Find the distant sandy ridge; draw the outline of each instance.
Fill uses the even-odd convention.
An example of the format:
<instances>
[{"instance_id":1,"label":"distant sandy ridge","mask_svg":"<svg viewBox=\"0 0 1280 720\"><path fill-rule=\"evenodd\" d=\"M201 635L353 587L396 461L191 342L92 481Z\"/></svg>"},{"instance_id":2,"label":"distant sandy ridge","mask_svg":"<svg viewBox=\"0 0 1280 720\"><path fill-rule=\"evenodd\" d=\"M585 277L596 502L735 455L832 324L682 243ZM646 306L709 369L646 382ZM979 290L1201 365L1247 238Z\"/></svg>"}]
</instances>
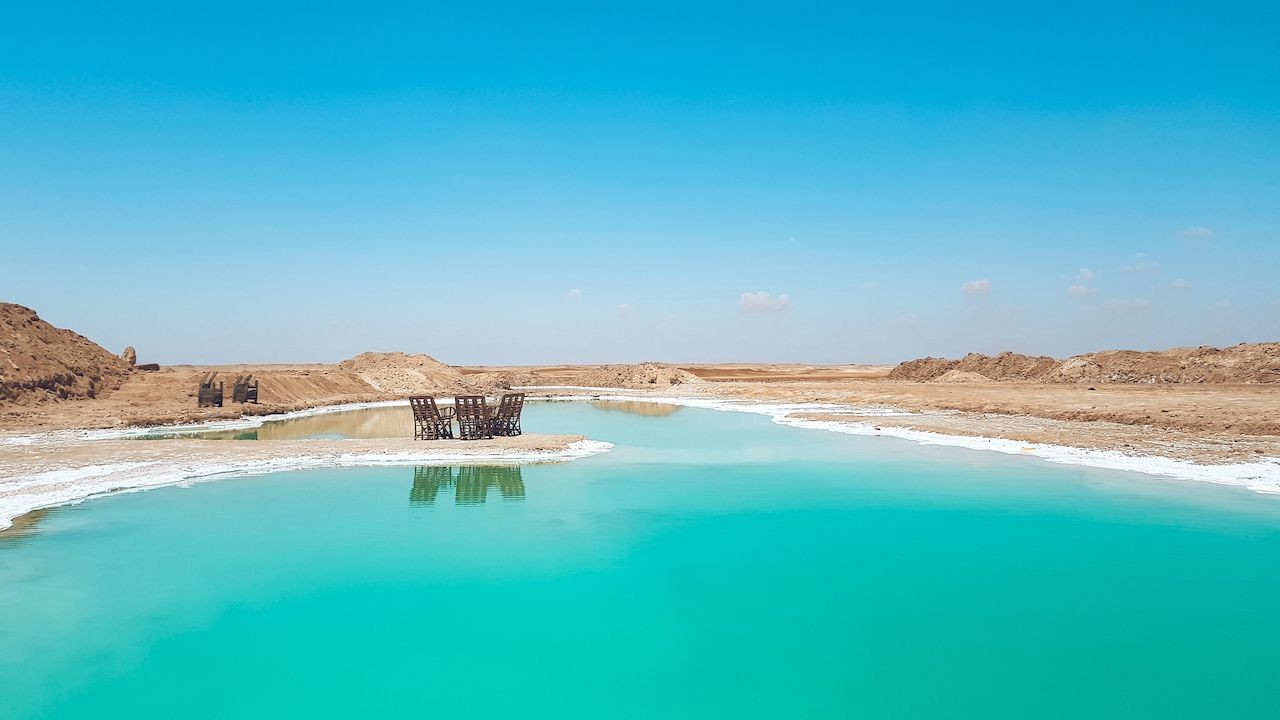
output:
<instances>
[{"instance_id":1,"label":"distant sandy ridge","mask_svg":"<svg viewBox=\"0 0 1280 720\"><path fill-rule=\"evenodd\" d=\"M1106 351L1064 359L1006 353L993 356L972 354L958 360L923 358L895 366L731 363L452 367L427 355L398 352L362 354L338 364L173 366L142 373L81 336L49 326L24 307L0 304L3 316L18 320L0 328L0 379L10 396L0 399L0 435L47 430L162 425L278 413L323 406L397 399L413 394L494 394L519 386L580 386L616 388L657 395L842 405L849 408L892 407L909 413L884 422L961 435L982 434L1087 447L1162 454L1212 462L1280 455L1280 342L1223 348L1186 348L1156 352ZM194 395L201 374L217 371L228 381L237 373L252 372L261 382L261 404L197 409ZM89 397L90 375L98 377ZM59 360L64 351L74 363Z\"/></svg>"}]
</instances>

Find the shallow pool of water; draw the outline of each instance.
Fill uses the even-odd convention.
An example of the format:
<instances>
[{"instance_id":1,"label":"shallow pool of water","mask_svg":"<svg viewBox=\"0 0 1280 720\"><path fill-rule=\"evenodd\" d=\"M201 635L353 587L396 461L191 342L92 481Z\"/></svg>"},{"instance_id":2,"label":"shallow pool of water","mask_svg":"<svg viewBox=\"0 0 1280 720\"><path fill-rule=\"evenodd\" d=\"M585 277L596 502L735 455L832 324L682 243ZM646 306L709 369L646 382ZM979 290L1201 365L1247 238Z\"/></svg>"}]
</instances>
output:
<instances>
[{"instance_id":1,"label":"shallow pool of water","mask_svg":"<svg viewBox=\"0 0 1280 720\"><path fill-rule=\"evenodd\" d=\"M254 440L411 438L413 434L412 412L407 405L375 407L267 420L258 426L247 428L215 430L190 429L178 431L168 428L159 428L132 438L144 440L159 440L179 438L193 438L224 440ZM673 414L681 409L679 405L625 400L597 399L583 402L593 409L628 413L650 417L660 417ZM548 402L541 400L530 400L525 407ZM446 400L440 403L446 407L450 402Z\"/></svg>"},{"instance_id":2,"label":"shallow pool of water","mask_svg":"<svg viewBox=\"0 0 1280 720\"><path fill-rule=\"evenodd\" d=\"M1055 465L1025 458L777 426L764 416L693 409L658 417L570 402L527 406L528 431L582 433L618 445L608 454L565 464L516 468L408 467L294 472L205 482L101 499L48 512L22 534L0 540L0 718L203 717L1004 717L1274 717L1280 694L1280 499L1231 488ZM305 429L351 436L355 426L389 432L374 413Z\"/></svg>"}]
</instances>

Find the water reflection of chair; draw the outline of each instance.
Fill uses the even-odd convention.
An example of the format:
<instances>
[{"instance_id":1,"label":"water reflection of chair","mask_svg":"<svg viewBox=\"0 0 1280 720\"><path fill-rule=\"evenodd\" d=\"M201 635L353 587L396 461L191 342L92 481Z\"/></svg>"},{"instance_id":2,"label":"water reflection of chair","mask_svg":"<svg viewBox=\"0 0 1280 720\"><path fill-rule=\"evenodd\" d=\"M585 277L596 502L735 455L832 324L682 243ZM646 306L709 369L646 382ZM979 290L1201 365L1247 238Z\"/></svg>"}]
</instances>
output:
<instances>
[{"instance_id":1,"label":"water reflection of chair","mask_svg":"<svg viewBox=\"0 0 1280 720\"><path fill-rule=\"evenodd\" d=\"M455 503L459 505L473 505L485 503L490 488L496 488L503 499L509 501L522 500L526 497L521 466L464 466L456 469L449 467L416 467L410 497L411 505L432 505L441 491L454 487Z\"/></svg>"},{"instance_id":2,"label":"water reflection of chair","mask_svg":"<svg viewBox=\"0 0 1280 720\"><path fill-rule=\"evenodd\" d=\"M487 498L488 485L481 472L483 468L472 466L464 466L459 469L455 494L455 503L461 505L470 505L483 503Z\"/></svg>"},{"instance_id":3,"label":"water reflection of chair","mask_svg":"<svg viewBox=\"0 0 1280 720\"><path fill-rule=\"evenodd\" d=\"M492 471L492 486L497 487L503 499L508 501L525 499L525 488L522 476L522 470L520 466L511 466L509 467L492 467L487 469Z\"/></svg>"},{"instance_id":4,"label":"water reflection of chair","mask_svg":"<svg viewBox=\"0 0 1280 720\"><path fill-rule=\"evenodd\" d=\"M453 468L449 467L426 467L420 466L415 468L413 485L410 495L410 505L433 504L437 497L440 490L454 487Z\"/></svg>"}]
</instances>

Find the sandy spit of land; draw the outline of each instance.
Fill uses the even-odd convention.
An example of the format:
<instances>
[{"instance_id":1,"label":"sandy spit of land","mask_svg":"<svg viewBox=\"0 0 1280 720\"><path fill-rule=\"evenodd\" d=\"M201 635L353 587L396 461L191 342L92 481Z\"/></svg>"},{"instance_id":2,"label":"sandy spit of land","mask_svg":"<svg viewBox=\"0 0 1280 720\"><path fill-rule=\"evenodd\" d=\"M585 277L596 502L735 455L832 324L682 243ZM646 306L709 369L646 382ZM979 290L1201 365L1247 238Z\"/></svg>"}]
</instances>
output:
<instances>
[{"instance_id":1,"label":"sandy spit of land","mask_svg":"<svg viewBox=\"0 0 1280 720\"><path fill-rule=\"evenodd\" d=\"M928 383L887 380L883 368L783 366L781 379L771 379L769 365L725 367L685 366L708 382L664 388L626 390L626 394L713 399L750 402L843 407L841 415L797 411L797 417L897 427L947 435L983 437L1158 456L1201 463L1233 463L1280 457L1280 388L1275 385L1177 385L1145 384L1088 386L1007 382L966 383L962 382ZM881 409L903 411L889 416L873 411Z\"/></svg>"},{"instance_id":2,"label":"sandy spit of land","mask_svg":"<svg viewBox=\"0 0 1280 720\"><path fill-rule=\"evenodd\" d=\"M562 461L607 450L608 444L588 442L583 436L527 434L519 436L472 441L449 440L415 441L408 439L376 439L243 441L188 439L143 440L139 439L86 439L52 436L40 442L0 444L0 527L33 510L125 490L138 490L218 475L243 475L302 468L395 465L447 465L521 463Z\"/></svg>"},{"instance_id":3,"label":"sandy spit of land","mask_svg":"<svg viewBox=\"0 0 1280 720\"><path fill-rule=\"evenodd\" d=\"M1100 385L1095 387L1025 383L917 383L868 378L848 381L723 381L705 385L707 394L719 398L762 402L839 405L854 412L836 419L843 422L867 422L942 434L998 438L1100 450L1113 450L1207 463L1237 462L1280 456L1280 388L1273 385ZM858 409L881 408L905 411L901 416L857 415Z\"/></svg>"}]
</instances>

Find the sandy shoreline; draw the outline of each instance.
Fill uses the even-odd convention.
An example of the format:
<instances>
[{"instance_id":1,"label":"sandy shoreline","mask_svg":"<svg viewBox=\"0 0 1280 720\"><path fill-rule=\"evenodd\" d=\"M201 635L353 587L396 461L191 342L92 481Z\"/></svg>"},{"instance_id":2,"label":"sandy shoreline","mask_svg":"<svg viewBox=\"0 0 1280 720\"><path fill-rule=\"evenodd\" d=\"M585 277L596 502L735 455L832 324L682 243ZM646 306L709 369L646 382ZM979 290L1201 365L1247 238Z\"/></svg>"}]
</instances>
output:
<instances>
[{"instance_id":1,"label":"sandy shoreline","mask_svg":"<svg viewBox=\"0 0 1280 720\"><path fill-rule=\"evenodd\" d=\"M598 386L597 391L741 401L838 406L843 414L866 408L891 408L904 414L881 420L886 425L948 435L981 436L1099 450L1151 454L1200 463L1235 463L1280 455L1280 384L1233 385L1126 384L1090 386L1023 383L929 383L886 380L884 366L684 365L699 382L652 386ZM174 367L160 373L134 374L121 389L103 398L0 409L0 446L31 433L225 422L230 427L256 417L362 403L403 402L404 396L376 390L352 373L335 366L264 366ZM192 393L196 377L210 368L230 372L252 368L263 380L266 403L197 410ZM463 378L536 378L536 385L575 385L589 366L520 368L461 368Z\"/></svg>"},{"instance_id":2,"label":"sandy shoreline","mask_svg":"<svg viewBox=\"0 0 1280 720\"><path fill-rule=\"evenodd\" d=\"M1032 422L1026 432L1044 432L1043 440L1094 448L1105 446L1120 449L1151 441L1153 447L1173 441L1205 441L1198 460L1205 462L1237 460L1248 455L1280 455L1280 385L1211 385L1144 384L1084 386L1023 383L922 383L885 380L883 366L686 366L701 382L664 386L599 386L598 390L775 402L835 404L850 407L889 407L916 413L940 412L969 414L985 423L998 416L1056 421L1042 426ZM265 366L254 369L263 380L265 401L262 405L227 405L221 408L196 408L192 390L204 367L174 368L166 372L132 375L121 389L103 398L23 406L0 406L0 438L51 431L140 427L218 421L238 422L245 416L275 415L329 406L404 400L405 395L379 391L332 366ZM568 365L560 371L536 367L537 382L508 385L583 385L573 381L582 368ZM936 422L937 432L974 433L972 422ZM514 369L481 368L465 377L515 374ZM487 394L503 391L501 386L486 387ZM448 397L454 389L432 392ZM219 366L224 372L238 367Z\"/></svg>"},{"instance_id":3,"label":"sandy shoreline","mask_svg":"<svg viewBox=\"0 0 1280 720\"><path fill-rule=\"evenodd\" d=\"M575 436L527 435L474 442L385 439L227 441L192 439L144 441L131 438L159 429L171 432L255 428L270 420L307 417L367 408L406 405L404 399L322 406L277 415L244 417L193 424L129 428L68 430L0 435L0 529L31 511L113 493L140 490L216 476L239 476L306 468L385 465L561 462L609 450L610 445ZM914 409L826 400L814 388L788 383L780 388L754 382L750 388L727 388L717 384L635 390L596 387L552 386L522 388L532 395L559 400L609 400L633 403L662 403L767 415L779 424L851 434L895 437L925 444L938 444L1030 456L1050 461L1239 486L1256 492L1280 494L1280 444L1275 436L1222 435L1127 424L920 408Z\"/></svg>"},{"instance_id":4,"label":"sandy shoreline","mask_svg":"<svg viewBox=\"0 0 1280 720\"><path fill-rule=\"evenodd\" d=\"M237 443L180 439L148 444L126 439L148 427L184 425L206 429L248 429L287 413L291 418L403 403L407 387L448 397L455 392L501 392L505 386L537 385L527 390L533 396L613 397L762 413L779 423L854 434L878 435L1040 457L1049 460L1238 485L1261 492L1280 492L1280 385L1172 384L1055 385L1020 382L915 382L886 379L886 366L734 365L636 366L567 366L451 368L424 357L390 355L353 365L177 366L156 373L131 373L120 388L100 398L0 407L0 526L23 512L118 490L157 486L214 473L250 474L294 467L508 460L569 459L600 448L580 439L524 437L515 442L451 444L446 449L400 441L280 441ZM193 389L200 374L215 369L223 373L254 372L262 381L265 404L196 409Z\"/></svg>"},{"instance_id":5,"label":"sandy shoreline","mask_svg":"<svg viewBox=\"0 0 1280 720\"><path fill-rule=\"evenodd\" d=\"M811 403L776 403L694 397L600 393L594 388L565 388L560 390L578 390L581 394L564 395L561 400L587 398L630 403L667 403L716 410L768 415L776 424L847 434L896 438L927 445L941 445L1031 457L1055 463L1140 473L1175 479L1235 486L1262 494L1280 495L1280 457L1248 457L1244 459L1206 462L1195 459L1195 446L1163 445L1161 453L1108 447L1082 447L1038 440L1023 440L1007 436L959 432L956 424L945 424L947 420L973 425L981 420L970 414L913 413L891 408L859 408ZM928 429L931 418L934 427L944 426L949 433Z\"/></svg>"},{"instance_id":6,"label":"sandy shoreline","mask_svg":"<svg viewBox=\"0 0 1280 720\"><path fill-rule=\"evenodd\" d=\"M872 415L880 424L947 435L985 437L1162 456L1205 464L1234 463L1280 456L1280 388L1273 386L1206 386L1132 385L1098 386L1096 390L1078 386L1050 386L1018 383L947 385L870 380L839 383L715 383L699 394L726 400L830 405L853 415L866 408L894 410L888 418L877 412Z\"/></svg>"},{"instance_id":7,"label":"sandy shoreline","mask_svg":"<svg viewBox=\"0 0 1280 720\"><path fill-rule=\"evenodd\" d=\"M76 502L108 494L147 489L218 476L241 476L310 468L403 465L520 464L568 461L607 451L611 445L577 436L528 434L480 441L383 439L238 441L187 439L148 440L70 437L58 434L28 442L0 445L0 530L17 518L34 510Z\"/></svg>"}]
</instances>

